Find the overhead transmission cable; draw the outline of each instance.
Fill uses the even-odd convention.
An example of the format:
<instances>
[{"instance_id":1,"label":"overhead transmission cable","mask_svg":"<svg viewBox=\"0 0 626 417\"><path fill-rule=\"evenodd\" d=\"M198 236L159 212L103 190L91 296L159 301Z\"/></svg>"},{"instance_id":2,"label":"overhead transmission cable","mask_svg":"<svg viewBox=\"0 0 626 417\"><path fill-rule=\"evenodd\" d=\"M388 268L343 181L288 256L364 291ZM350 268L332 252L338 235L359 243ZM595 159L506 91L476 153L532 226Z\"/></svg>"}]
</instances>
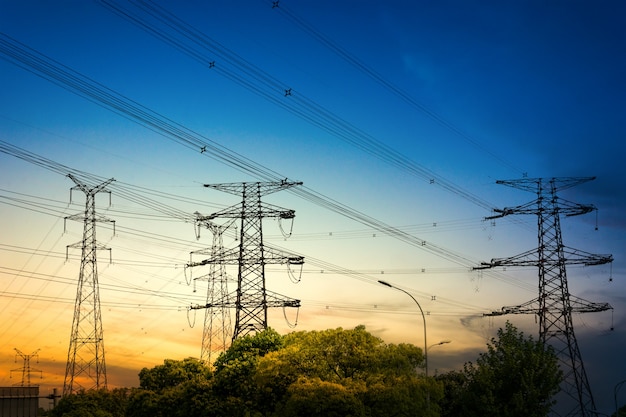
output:
<instances>
[{"instance_id":1,"label":"overhead transmission cable","mask_svg":"<svg viewBox=\"0 0 626 417\"><path fill-rule=\"evenodd\" d=\"M307 256L308 264L321 268L316 273L324 273L337 274L370 283L375 283L377 279L370 276L376 274L371 271L356 271L337 266L321 260ZM159 235L130 228L124 228L118 225L118 228L125 229L125 234L135 234L139 236L144 236L152 240L155 239L167 242L173 242L173 238ZM36 250L8 245L4 245L0 245L0 250L3 250L2 246L7 250L26 253L33 255L38 254ZM127 261L123 260L116 260L116 264L121 266L126 265L147 266L141 262ZM64 253L55 253L51 251L46 251L41 254L49 257L64 258ZM150 262L150 266L173 267L177 259L171 261L171 264L166 264L154 265L154 262ZM183 245L185 249L188 249L189 242L180 240L176 243ZM511 282L510 285L516 285L524 289L528 289L519 283ZM468 272L467 268L455 272ZM448 302L448 304L459 305L458 302ZM449 267L444 273L451 273ZM17 193L21 195L28 196L22 193ZM50 201L50 199L42 199L46 201ZM275 248L279 251L283 248ZM494 278L499 279L495 274ZM415 271L410 272L415 274Z\"/></svg>"},{"instance_id":2,"label":"overhead transmission cable","mask_svg":"<svg viewBox=\"0 0 626 417\"><path fill-rule=\"evenodd\" d=\"M101 283L101 289L108 290L126 294L139 295L145 295L147 294L168 300L177 302L179 306L183 306L187 304L189 300L189 295L177 293L154 290L134 285L129 285L128 282L123 282L123 285L118 285L105 283ZM57 274L48 274L31 271L19 270L12 268L0 267L0 274L12 275L15 274L21 276L28 276L28 278L56 284L69 285L75 284L75 278L62 277Z\"/></svg>"},{"instance_id":3,"label":"overhead transmission cable","mask_svg":"<svg viewBox=\"0 0 626 417\"><path fill-rule=\"evenodd\" d=\"M181 19L169 11L149 0L133 0L129 2L142 12L144 16L124 7L114 0L101 0L102 4L120 16L214 71L267 100L363 151L391 165L459 196L487 210L492 210L494 206L479 197L411 160L399 152L330 111L295 89L282 82L231 50ZM217 59L207 56L206 52L216 55ZM155 22L146 19L145 14L151 16ZM162 27L157 27L154 23L159 23Z\"/></svg>"},{"instance_id":4,"label":"overhead transmission cable","mask_svg":"<svg viewBox=\"0 0 626 417\"><path fill-rule=\"evenodd\" d=\"M71 92L87 99L192 150L254 177L268 181L282 181L285 176L247 158L190 129L165 117L97 82L46 56L3 33L0 36L0 54L10 62ZM474 266L479 262L431 243L398 229L311 189L304 186L288 189L292 193L316 205L334 212L418 248L459 265ZM19 149L16 153L23 159L63 174L76 171L65 166L52 164L47 159L31 154L23 154ZM187 221L195 221L189 214L175 209L166 209L160 204L144 198L144 204L156 210ZM8 144L0 141L0 152L11 153L15 147L9 144L10 152L6 150ZM122 197L137 202L137 197L132 193L122 191Z\"/></svg>"},{"instance_id":5,"label":"overhead transmission cable","mask_svg":"<svg viewBox=\"0 0 626 417\"><path fill-rule=\"evenodd\" d=\"M406 90L394 84L378 72L358 58L297 14L292 11L281 2L274 0L270 0L265 3L271 4L272 9L276 10L282 14L302 30L338 56L343 60L401 99L433 120L440 125L446 128L478 149L483 153L487 154L506 167L523 175L523 172L509 161L506 160L499 156L439 114L429 108L405 91Z\"/></svg>"},{"instance_id":6,"label":"overhead transmission cable","mask_svg":"<svg viewBox=\"0 0 626 417\"><path fill-rule=\"evenodd\" d=\"M122 198L163 214L171 218L182 220L186 222L194 222L195 218L192 214L188 213L159 201L154 200L142 195L149 194L169 200L187 201L206 204L207 203L196 200L185 199L182 197L169 193L158 192L144 187L135 186L121 182L116 181L110 184L109 189L114 189L116 193ZM103 177L83 171L75 169L41 156L0 139L0 153L4 153L18 158L35 165L64 176L71 174L76 175L88 181L96 183L102 181ZM43 210L47 210L48 204L39 208Z\"/></svg>"}]
</instances>

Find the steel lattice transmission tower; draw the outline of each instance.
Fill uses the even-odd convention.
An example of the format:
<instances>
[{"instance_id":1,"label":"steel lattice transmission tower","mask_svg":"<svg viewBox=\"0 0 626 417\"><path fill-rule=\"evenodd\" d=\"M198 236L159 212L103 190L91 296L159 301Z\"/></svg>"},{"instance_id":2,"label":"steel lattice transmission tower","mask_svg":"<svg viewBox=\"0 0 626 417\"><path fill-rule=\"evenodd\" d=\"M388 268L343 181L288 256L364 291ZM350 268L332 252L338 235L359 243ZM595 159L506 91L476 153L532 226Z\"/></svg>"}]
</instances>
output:
<instances>
[{"instance_id":1,"label":"steel lattice transmission tower","mask_svg":"<svg viewBox=\"0 0 626 417\"><path fill-rule=\"evenodd\" d=\"M221 254L187 266L194 266L210 264L234 265L238 267L236 294L224 298L212 304L190 307L194 309L220 307L235 308L236 312L232 340L246 335L264 330L268 327L267 318L267 307L300 307L300 301L282 296L266 289L265 264L303 265L303 257L289 254L264 246L263 241L262 222L264 218L291 219L295 218L295 211L282 208L262 202L261 198L266 195L302 184L285 180L276 182L205 184L206 187L241 196L241 203L204 217L202 221L209 221L217 218L240 219L239 238L239 247L224 250Z\"/></svg>"},{"instance_id":2,"label":"steel lattice transmission tower","mask_svg":"<svg viewBox=\"0 0 626 417\"><path fill-rule=\"evenodd\" d=\"M40 349L35 350L35 351L28 355L23 353L19 349L15 348L14 349L16 352L16 361L18 356L23 359L23 367L18 369L11 370L11 372L21 372L22 376L21 378L21 382L13 385L15 386L28 387L33 386L37 386L37 384L31 384L31 374L34 372L42 374L42 371L37 369L31 368L30 362L31 358L36 358Z\"/></svg>"},{"instance_id":3,"label":"steel lattice transmission tower","mask_svg":"<svg viewBox=\"0 0 626 417\"><path fill-rule=\"evenodd\" d=\"M210 365L216 354L223 352L229 347L232 336L232 326L229 306L231 302L228 287L228 277L224 263L218 261L223 258L224 249L223 242L223 234L230 225L218 225L208 220L196 211L196 223L197 229L196 238L200 238L200 228L204 227L210 230L213 236L211 248L191 252L188 267L204 265L207 263L193 263L193 255L207 255L216 262L209 262L209 274L194 279L194 281L208 281L206 300L203 333L200 359Z\"/></svg>"},{"instance_id":4,"label":"steel lattice transmission tower","mask_svg":"<svg viewBox=\"0 0 626 417\"><path fill-rule=\"evenodd\" d=\"M107 382L100 301L97 268L97 250L109 249L97 243L96 238L96 222L115 222L107 218L96 214L95 195L101 192L108 192L105 187L115 180L110 179L98 185L91 187L69 174L68 176L76 185L71 190L79 190L85 193L86 199L84 212L67 217L66 219L82 221L84 225L82 241L67 246L81 249L81 261L70 341L63 390L63 396L83 390L106 388Z\"/></svg>"},{"instance_id":5,"label":"steel lattice transmission tower","mask_svg":"<svg viewBox=\"0 0 626 417\"><path fill-rule=\"evenodd\" d=\"M534 266L538 268L539 294L537 298L517 306L505 306L500 310L485 315L489 316L511 314L536 314L539 319L539 339L555 348L564 378L560 389L568 403L563 405L570 409L564 416L592 416L595 405L574 331L572 313L598 312L613 309L608 303L593 303L571 295L568 288L566 265L581 265L588 266L605 264L613 261L612 255L598 255L567 247L563 244L561 232L560 219L561 215L568 217L585 214L597 209L592 205L585 205L569 202L558 197L557 192L592 180L596 177L565 177L546 180L541 178L498 181L496 183L535 193L538 198L521 206L494 210L497 214L486 219L492 219L514 214L525 214L536 215L538 219L538 247L534 249L509 258L494 259L475 269L511 266Z\"/></svg>"}]
</instances>

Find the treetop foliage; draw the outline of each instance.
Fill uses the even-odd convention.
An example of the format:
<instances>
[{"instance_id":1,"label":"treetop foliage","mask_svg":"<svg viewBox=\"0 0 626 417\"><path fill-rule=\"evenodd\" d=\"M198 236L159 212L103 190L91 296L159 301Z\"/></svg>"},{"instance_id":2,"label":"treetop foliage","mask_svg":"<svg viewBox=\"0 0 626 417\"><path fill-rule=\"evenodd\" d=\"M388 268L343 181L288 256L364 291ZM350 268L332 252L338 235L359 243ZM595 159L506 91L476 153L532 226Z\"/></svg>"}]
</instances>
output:
<instances>
[{"instance_id":1,"label":"treetop foliage","mask_svg":"<svg viewBox=\"0 0 626 417\"><path fill-rule=\"evenodd\" d=\"M237 339L211 366L193 358L178 360L165 359L163 364L140 370L140 388L92 391L64 397L49 415L77 417L213 417L222 416L243 417L340 416L344 417L405 416L523 416L537 417L546 415L561 377L553 352L507 323L506 329L501 329L475 363L467 363L464 370L427 378L420 369L425 363L424 351L412 344L388 344L370 333L362 326L347 330L341 328L316 331L300 331L281 336L272 329Z\"/></svg>"},{"instance_id":2,"label":"treetop foliage","mask_svg":"<svg viewBox=\"0 0 626 417\"><path fill-rule=\"evenodd\" d=\"M553 397L559 390L562 374L558 366L558 360L552 348L534 340L532 336L526 336L508 321L505 328L497 330L497 338L493 338L487 345L487 352L480 354L475 364L471 362L466 363L462 373L451 373L440 378L446 385L448 415L510 417L524 416L531 417L542 417L547 416L554 402Z\"/></svg>"}]
</instances>

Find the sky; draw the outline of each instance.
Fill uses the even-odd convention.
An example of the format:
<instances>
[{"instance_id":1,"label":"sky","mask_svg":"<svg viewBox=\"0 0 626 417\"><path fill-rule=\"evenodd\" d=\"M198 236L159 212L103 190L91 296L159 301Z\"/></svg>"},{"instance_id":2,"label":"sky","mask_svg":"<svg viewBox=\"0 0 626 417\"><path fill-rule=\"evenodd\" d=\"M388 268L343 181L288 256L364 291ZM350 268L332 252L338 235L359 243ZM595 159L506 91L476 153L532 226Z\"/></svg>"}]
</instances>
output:
<instances>
[{"instance_id":1,"label":"sky","mask_svg":"<svg viewBox=\"0 0 626 417\"><path fill-rule=\"evenodd\" d=\"M597 206L598 212L561 219L564 245L592 253L614 255L613 264L568 268L569 293L589 301L611 303L614 311L573 315L576 335L599 412L613 412L613 387L626 378L626 286L624 278L626 186L622 167L626 129L626 7L622 2L372 1L279 1L209 2L188 0L176 2L72 1L60 2L0 0L0 91L0 386L20 383L23 363L14 350L38 354L34 376L43 394L62 387L80 264L80 250L67 246L82 241L82 223L65 218L84 211L84 196L66 174L70 171L91 186L115 177L107 192L95 195L98 214L116 222L98 224L97 241L112 250L99 252L98 272L109 387L138 385L138 371L171 358L200 357L204 312L187 308L205 302L207 286L202 270L185 268L191 252L212 246L210 230L202 230L197 240L192 213L208 215L240 202L238 197L202 186L206 184L279 180L303 181L302 192L287 189L264 197L265 202L296 211L291 237L289 222L264 219L263 231L265 243L306 257L299 283L292 283L286 265L267 266L267 289L301 301L301 309L271 309L268 323L280 333L361 325L389 343L409 342L424 347L422 319L411 297L377 283L381 279L411 293L426 313L428 346L447 339L452 342L429 349L430 373L451 371L476 358L507 319L527 334L537 337L538 326L534 316L482 317L486 313L537 298L537 270L512 268L476 271L471 268L494 258L510 257L537 247L537 218L531 215L484 221L494 208L515 207L535 199L532 193L496 184L501 179L569 177L597 177L561 193L565 200ZM237 246L232 230L224 235L225 247ZM148 12L167 11L169 25ZM46 69L20 59L36 55Z\"/></svg>"}]
</instances>

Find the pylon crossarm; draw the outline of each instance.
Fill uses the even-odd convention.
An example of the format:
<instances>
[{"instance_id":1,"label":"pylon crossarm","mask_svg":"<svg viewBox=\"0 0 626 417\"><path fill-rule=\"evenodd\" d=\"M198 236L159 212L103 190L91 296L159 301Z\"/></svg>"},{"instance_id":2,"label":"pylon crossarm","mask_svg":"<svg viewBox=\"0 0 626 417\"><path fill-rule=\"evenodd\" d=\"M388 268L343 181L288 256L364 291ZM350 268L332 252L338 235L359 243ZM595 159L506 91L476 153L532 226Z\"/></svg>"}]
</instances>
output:
<instances>
[{"instance_id":1,"label":"pylon crossarm","mask_svg":"<svg viewBox=\"0 0 626 417\"><path fill-rule=\"evenodd\" d=\"M277 293L266 290L266 298L265 303L268 308L285 307L301 307L301 301L296 299L291 299ZM189 306L187 310L194 310L212 308L239 308L236 301L237 297L235 291L221 300L203 305L198 304ZM250 304L252 305L256 305L256 300ZM240 303L245 306L245 302Z\"/></svg>"},{"instance_id":2,"label":"pylon crossarm","mask_svg":"<svg viewBox=\"0 0 626 417\"><path fill-rule=\"evenodd\" d=\"M261 217L268 218L274 218L283 219L287 220L295 218L295 210L291 209L286 209L272 204L262 203L261 212Z\"/></svg>"},{"instance_id":3,"label":"pylon crossarm","mask_svg":"<svg viewBox=\"0 0 626 417\"><path fill-rule=\"evenodd\" d=\"M540 310L538 307L538 299L534 299L520 305L514 306L505 306L501 308L501 310L492 311L491 313L484 313L483 316L499 316L509 314L539 314Z\"/></svg>"},{"instance_id":4,"label":"pylon crossarm","mask_svg":"<svg viewBox=\"0 0 626 417\"><path fill-rule=\"evenodd\" d=\"M213 219L220 218L230 218L237 219L241 217L242 213L242 208L240 203L235 205L234 205L217 212L216 212L204 217L202 220L205 223Z\"/></svg>"},{"instance_id":5,"label":"pylon crossarm","mask_svg":"<svg viewBox=\"0 0 626 417\"><path fill-rule=\"evenodd\" d=\"M264 262L267 264L285 264L300 265L304 263L304 257L286 252L273 248L270 246L264 246Z\"/></svg>"},{"instance_id":6,"label":"pylon crossarm","mask_svg":"<svg viewBox=\"0 0 626 417\"><path fill-rule=\"evenodd\" d=\"M565 246L563 246L563 251L565 258L566 263L570 265L577 264L588 266L600 265L612 262L613 260L613 256L609 254L599 255L601 254L594 254L577 249Z\"/></svg>"},{"instance_id":7,"label":"pylon crossarm","mask_svg":"<svg viewBox=\"0 0 626 417\"><path fill-rule=\"evenodd\" d=\"M502 209L494 208L493 212L498 214L491 216L485 217L485 220L490 220L503 217L514 214L537 214L537 209L538 199L536 199L520 206L512 207L506 207Z\"/></svg>"},{"instance_id":8,"label":"pylon crossarm","mask_svg":"<svg viewBox=\"0 0 626 417\"><path fill-rule=\"evenodd\" d=\"M290 209L286 209L278 206L265 203L262 203L258 209L255 208L254 213L246 213L249 214L253 214L258 218L268 218L289 219L293 219L295 216L295 211ZM203 217L200 221L205 223L216 218L226 218L237 219L242 217L242 207L240 203Z\"/></svg>"},{"instance_id":9,"label":"pylon crossarm","mask_svg":"<svg viewBox=\"0 0 626 417\"><path fill-rule=\"evenodd\" d=\"M594 180L597 177L558 177L547 180L543 178L527 178L511 180L497 180L496 184L504 185L526 191L535 193L539 189L548 184L552 187L554 187L554 191L558 191L566 189L588 181Z\"/></svg>"},{"instance_id":10,"label":"pylon crossarm","mask_svg":"<svg viewBox=\"0 0 626 417\"><path fill-rule=\"evenodd\" d=\"M301 307L301 301L297 299L288 298L280 294L270 291L266 291L266 302L268 307L274 307L272 308L281 307L293 307L297 308Z\"/></svg>"},{"instance_id":11,"label":"pylon crossarm","mask_svg":"<svg viewBox=\"0 0 626 417\"><path fill-rule=\"evenodd\" d=\"M554 205L559 214L565 215L566 217L570 217L589 213L597 209L595 205L591 204L583 204L571 202L567 200L558 197Z\"/></svg>"},{"instance_id":12,"label":"pylon crossarm","mask_svg":"<svg viewBox=\"0 0 626 417\"><path fill-rule=\"evenodd\" d=\"M205 248L196 250L190 252L190 263L193 262L192 259L194 255L201 255L208 256L212 255L213 251L213 248Z\"/></svg>"},{"instance_id":13,"label":"pylon crossarm","mask_svg":"<svg viewBox=\"0 0 626 417\"><path fill-rule=\"evenodd\" d=\"M599 303L591 302L575 296L571 295L569 297L572 312L578 313L599 312L610 310L613 310L613 307L608 303Z\"/></svg>"},{"instance_id":14,"label":"pylon crossarm","mask_svg":"<svg viewBox=\"0 0 626 417\"><path fill-rule=\"evenodd\" d=\"M536 266L538 263L537 253L537 249L532 249L527 251L509 258L494 258L489 262L482 262L480 266L472 268L475 270L494 268L494 267L515 266Z\"/></svg>"},{"instance_id":15,"label":"pylon crossarm","mask_svg":"<svg viewBox=\"0 0 626 417\"><path fill-rule=\"evenodd\" d=\"M230 249L217 251L216 253L208 253L210 257L201 261L187 263L185 267L193 267L214 264L233 265L237 265L239 261L239 248L235 247ZM204 250L192 252L190 253L194 254L203 254Z\"/></svg>"},{"instance_id":16,"label":"pylon crossarm","mask_svg":"<svg viewBox=\"0 0 626 417\"><path fill-rule=\"evenodd\" d=\"M71 174L67 174L67 177L71 179L77 186L73 187L79 189L87 194L90 193L96 194L97 193L104 190L104 188L116 179L112 178L106 181L101 183L95 187L89 189L87 185L79 181L76 177Z\"/></svg>"},{"instance_id":17,"label":"pylon crossarm","mask_svg":"<svg viewBox=\"0 0 626 417\"><path fill-rule=\"evenodd\" d=\"M236 195L241 195L245 189L255 189L259 191L262 196L295 186L302 185L302 182L289 181L287 178L283 180L274 182L254 182L210 184L204 184L204 187L211 188L221 191Z\"/></svg>"}]
</instances>

